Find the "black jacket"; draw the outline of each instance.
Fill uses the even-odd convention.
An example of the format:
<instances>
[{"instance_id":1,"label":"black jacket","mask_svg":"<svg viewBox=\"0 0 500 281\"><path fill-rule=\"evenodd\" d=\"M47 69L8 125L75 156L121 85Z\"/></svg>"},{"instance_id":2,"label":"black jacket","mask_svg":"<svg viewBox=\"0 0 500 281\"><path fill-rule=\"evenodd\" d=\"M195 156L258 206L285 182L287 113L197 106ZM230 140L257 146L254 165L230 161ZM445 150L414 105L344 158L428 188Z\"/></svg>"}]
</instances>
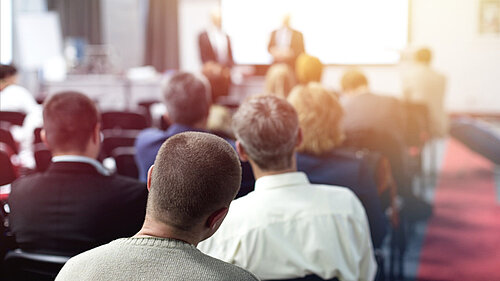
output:
<instances>
[{"instance_id":1,"label":"black jacket","mask_svg":"<svg viewBox=\"0 0 500 281\"><path fill-rule=\"evenodd\" d=\"M147 193L147 189L145 184L130 178L116 175L106 176L99 173L93 165L77 162L57 162L52 164L46 172L36 174L19 179L13 183L8 202L11 210L9 217L10 226L20 248L26 251L41 253L67 255L71 256L109 242L117 238L131 236L140 230L145 216Z\"/></svg>"}]
</instances>

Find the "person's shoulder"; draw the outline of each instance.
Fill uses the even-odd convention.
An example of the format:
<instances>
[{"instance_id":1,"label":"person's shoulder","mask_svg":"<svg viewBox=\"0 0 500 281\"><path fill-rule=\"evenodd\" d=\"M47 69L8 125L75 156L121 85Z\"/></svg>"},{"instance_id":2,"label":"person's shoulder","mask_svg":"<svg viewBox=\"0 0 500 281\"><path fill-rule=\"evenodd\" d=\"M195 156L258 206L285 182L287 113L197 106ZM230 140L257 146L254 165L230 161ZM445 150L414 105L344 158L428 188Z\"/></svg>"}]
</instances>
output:
<instances>
[{"instance_id":1,"label":"person's shoulder","mask_svg":"<svg viewBox=\"0 0 500 281\"><path fill-rule=\"evenodd\" d=\"M113 241L109 243L100 246L79 254L69 259L65 264L57 276L56 280L72 280L73 277L83 273L84 272L88 273L93 269L95 264L101 263L105 260L114 257L113 251Z\"/></svg>"},{"instance_id":2,"label":"person's shoulder","mask_svg":"<svg viewBox=\"0 0 500 281\"><path fill-rule=\"evenodd\" d=\"M30 92L25 88L21 86L14 84L12 84L4 89L5 92L8 93L16 94L17 95L28 96L29 98L34 100L34 98Z\"/></svg>"},{"instance_id":3,"label":"person's shoulder","mask_svg":"<svg viewBox=\"0 0 500 281\"><path fill-rule=\"evenodd\" d=\"M108 179L101 183L106 186L108 190L122 194L128 194L131 196L143 196L143 195L147 196L147 190L146 183L138 180L137 179L116 174L113 174L104 178Z\"/></svg>"},{"instance_id":4,"label":"person's shoulder","mask_svg":"<svg viewBox=\"0 0 500 281\"><path fill-rule=\"evenodd\" d=\"M26 188L32 188L36 186L43 178L45 174L45 173L41 172L37 172L29 175L23 176L17 179L13 182L11 184L11 195L19 192L23 192Z\"/></svg>"},{"instance_id":5,"label":"person's shoulder","mask_svg":"<svg viewBox=\"0 0 500 281\"><path fill-rule=\"evenodd\" d=\"M342 206L339 208L344 211L349 212L353 214L357 214L360 210L364 210L358 198L352 190L346 187L334 185L312 184L311 187L315 189L318 193L322 194L324 198L328 201L333 201L335 206Z\"/></svg>"},{"instance_id":6,"label":"person's shoulder","mask_svg":"<svg viewBox=\"0 0 500 281\"><path fill-rule=\"evenodd\" d=\"M136 147L137 148L141 148L141 147L146 145L157 141L162 139L166 139L165 132L161 130L154 128L148 128L143 130L137 135L136 142L135 141Z\"/></svg>"},{"instance_id":7,"label":"person's shoulder","mask_svg":"<svg viewBox=\"0 0 500 281\"><path fill-rule=\"evenodd\" d=\"M234 265L204 254L203 254L205 258L209 263L212 269L224 274L224 280L236 280L234 281L243 280L241 281L248 280L260 280L252 273L236 265Z\"/></svg>"}]
</instances>

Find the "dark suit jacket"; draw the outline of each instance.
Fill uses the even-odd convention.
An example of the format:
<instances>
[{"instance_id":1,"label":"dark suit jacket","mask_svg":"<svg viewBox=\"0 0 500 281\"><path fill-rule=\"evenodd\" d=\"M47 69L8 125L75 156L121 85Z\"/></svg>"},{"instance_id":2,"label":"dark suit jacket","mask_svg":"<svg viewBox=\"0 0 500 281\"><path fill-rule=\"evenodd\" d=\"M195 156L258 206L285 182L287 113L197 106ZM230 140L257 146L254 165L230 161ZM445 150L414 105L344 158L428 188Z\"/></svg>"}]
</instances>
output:
<instances>
[{"instance_id":1,"label":"dark suit jacket","mask_svg":"<svg viewBox=\"0 0 500 281\"><path fill-rule=\"evenodd\" d=\"M292 61L286 62L284 63L288 63L292 68L293 69L295 69L295 61L298 56L305 51L304 43L303 34L297 30L291 29L292 33L290 47L293 51L294 55ZM276 46L276 32L279 30L275 30L271 33L271 37L270 40L268 44L268 51L270 51L272 47Z\"/></svg>"},{"instance_id":2,"label":"dark suit jacket","mask_svg":"<svg viewBox=\"0 0 500 281\"><path fill-rule=\"evenodd\" d=\"M201 60L203 65L204 64L210 61L218 62L216 53L210 41L209 36L207 31L203 31L203 32L199 34L198 40ZM228 67L232 67L234 63L233 58L231 46L230 39L228 35L226 35L228 45L227 48L227 55L228 61L223 65Z\"/></svg>"},{"instance_id":3,"label":"dark suit jacket","mask_svg":"<svg viewBox=\"0 0 500 281\"><path fill-rule=\"evenodd\" d=\"M78 162L57 162L52 164L46 172L28 176L19 179L12 184L12 190L8 200L11 211L9 218L11 228L21 249L32 252L65 255L72 256L121 237L130 237L139 231L144 220L146 207L147 193L146 185L133 179L117 175L105 176L101 174L90 164Z\"/></svg>"}]
</instances>

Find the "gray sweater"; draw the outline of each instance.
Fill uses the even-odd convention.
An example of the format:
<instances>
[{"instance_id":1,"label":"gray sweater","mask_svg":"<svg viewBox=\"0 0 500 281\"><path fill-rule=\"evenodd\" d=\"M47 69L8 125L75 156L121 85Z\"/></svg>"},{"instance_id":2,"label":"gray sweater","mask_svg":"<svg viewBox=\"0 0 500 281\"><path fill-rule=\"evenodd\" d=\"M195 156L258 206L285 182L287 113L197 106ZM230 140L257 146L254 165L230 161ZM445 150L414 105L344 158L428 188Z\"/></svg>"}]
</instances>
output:
<instances>
[{"instance_id":1,"label":"gray sweater","mask_svg":"<svg viewBox=\"0 0 500 281\"><path fill-rule=\"evenodd\" d=\"M241 268L206 255L199 251L195 246L176 240L160 238L147 237L143 238L126 238L115 240L108 244L93 249L71 258L57 276L56 281L63 281L90 280L97 281L104 280L145 280L149 281L162 280L225 280L229 281L250 280L259 280L253 274Z\"/></svg>"}]
</instances>

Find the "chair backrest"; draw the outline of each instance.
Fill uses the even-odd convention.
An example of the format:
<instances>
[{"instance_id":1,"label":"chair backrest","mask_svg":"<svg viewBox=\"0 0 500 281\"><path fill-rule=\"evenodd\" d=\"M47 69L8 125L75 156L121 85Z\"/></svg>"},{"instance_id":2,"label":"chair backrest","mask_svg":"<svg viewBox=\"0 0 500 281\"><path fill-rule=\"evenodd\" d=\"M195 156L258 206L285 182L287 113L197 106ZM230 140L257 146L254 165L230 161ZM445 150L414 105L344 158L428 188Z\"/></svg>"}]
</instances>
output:
<instances>
[{"instance_id":1,"label":"chair backrest","mask_svg":"<svg viewBox=\"0 0 500 281\"><path fill-rule=\"evenodd\" d=\"M117 147L112 151L111 156L115 159L116 167L116 171L118 174L138 179L139 177L139 172L134 158L135 152L135 147Z\"/></svg>"},{"instance_id":2,"label":"chair backrest","mask_svg":"<svg viewBox=\"0 0 500 281\"><path fill-rule=\"evenodd\" d=\"M18 146L12 135L10 131L10 124L6 122L0 121L0 142L4 143L10 147L15 154L19 153L18 152Z\"/></svg>"},{"instance_id":3,"label":"chair backrest","mask_svg":"<svg viewBox=\"0 0 500 281\"><path fill-rule=\"evenodd\" d=\"M42 254L28 253L18 249L8 252L4 260L3 267L5 272L6 280L17 281L30 281L35 280L39 281L54 280L58 273L70 257Z\"/></svg>"},{"instance_id":4,"label":"chair backrest","mask_svg":"<svg viewBox=\"0 0 500 281\"><path fill-rule=\"evenodd\" d=\"M44 143L38 143L34 145L34 155L36 166L38 172L42 172L46 170L50 165L52 157L51 151L46 147Z\"/></svg>"},{"instance_id":5,"label":"chair backrest","mask_svg":"<svg viewBox=\"0 0 500 281\"><path fill-rule=\"evenodd\" d=\"M42 143L41 134L40 134L42 129L41 127L37 127L36 129L35 127L33 134L34 132L33 144L35 144Z\"/></svg>"},{"instance_id":6,"label":"chair backrest","mask_svg":"<svg viewBox=\"0 0 500 281\"><path fill-rule=\"evenodd\" d=\"M0 143L0 186L8 184L14 181L17 177L18 176L15 168L10 159L13 154L12 150L6 144Z\"/></svg>"},{"instance_id":7,"label":"chair backrest","mask_svg":"<svg viewBox=\"0 0 500 281\"><path fill-rule=\"evenodd\" d=\"M413 146L422 147L425 143L431 136L430 123L429 111L427 105L419 103L413 103L407 102L402 104L405 111L406 121L406 127L405 138L407 146Z\"/></svg>"},{"instance_id":8,"label":"chair backrest","mask_svg":"<svg viewBox=\"0 0 500 281\"><path fill-rule=\"evenodd\" d=\"M107 157L112 156L111 154L114 149L120 147L133 147L137 136L140 132L140 130L133 130L109 129L103 131L103 139L101 147L101 153L104 158Z\"/></svg>"},{"instance_id":9,"label":"chair backrest","mask_svg":"<svg viewBox=\"0 0 500 281\"><path fill-rule=\"evenodd\" d=\"M103 130L116 128L123 129L129 129L140 130L144 129L148 127L148 123L147 119L145 115L140 113L132 112L109 111L102 113L101 117L102 127Z\"/></svg>"},{"instance_id":10,"label":"chair backrest","mask_svg":"<svg viewBox=\"0 0 500 281\"><path fill-rule=\"evenodd\" d=\"M7 111L0 111L0 121L4 121L14 125L22 126L25 118L26 114L21 112Z\"/></svg>"}]
</instances>

